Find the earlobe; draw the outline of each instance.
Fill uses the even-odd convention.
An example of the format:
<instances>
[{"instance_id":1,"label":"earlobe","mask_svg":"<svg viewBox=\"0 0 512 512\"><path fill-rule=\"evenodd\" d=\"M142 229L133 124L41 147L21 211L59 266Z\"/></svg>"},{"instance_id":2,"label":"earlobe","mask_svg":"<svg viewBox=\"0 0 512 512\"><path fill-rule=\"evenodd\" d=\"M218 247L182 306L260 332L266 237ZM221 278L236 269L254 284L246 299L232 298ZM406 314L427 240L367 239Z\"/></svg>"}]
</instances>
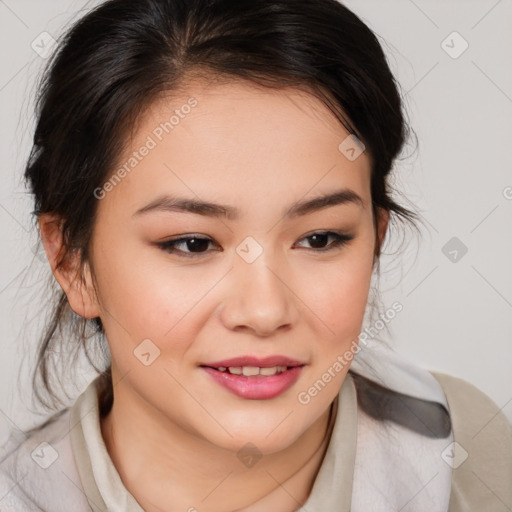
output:
<instances>
[{"instance_id":1,"label":"earlobe","mask_svg":"<svg viewBox=\"0 0 512 512\"><path fill-rule=\"evenodd\" d=\"M95 292L91 272L88 264L81 266L79 250L66 254L62 233L62 221L57 217L50 214L41 214L38 220L40 233L44 248L54 276L66 295L71 308L76 314L85 318L95 318L100 316L97 298Z\"/></svg>"}]
</instances>

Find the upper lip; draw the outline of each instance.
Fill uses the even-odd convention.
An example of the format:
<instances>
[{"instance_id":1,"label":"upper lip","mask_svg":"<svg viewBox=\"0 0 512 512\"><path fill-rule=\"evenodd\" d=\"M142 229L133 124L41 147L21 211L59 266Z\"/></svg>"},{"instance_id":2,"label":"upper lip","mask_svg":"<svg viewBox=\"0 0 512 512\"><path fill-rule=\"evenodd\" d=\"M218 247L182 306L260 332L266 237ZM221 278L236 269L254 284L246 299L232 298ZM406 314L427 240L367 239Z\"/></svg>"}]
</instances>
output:
<instances>
[{"instance_id":1,"label":"upper lip","mask_svg":"<svg viewBox=\"0 0 512 512\"><path fill-rule=\"evenodd\" d=\"M302 366L305 364L298 360L281 355L274 355L261 358L260 357L245 355L247 356L242 356L218 361L205 363L201 363L200 366L206 366L214 368L223 367L258 367L263 368L267 367L282 366L292 367L297 366Z\"/></svg>"}]
</instances>

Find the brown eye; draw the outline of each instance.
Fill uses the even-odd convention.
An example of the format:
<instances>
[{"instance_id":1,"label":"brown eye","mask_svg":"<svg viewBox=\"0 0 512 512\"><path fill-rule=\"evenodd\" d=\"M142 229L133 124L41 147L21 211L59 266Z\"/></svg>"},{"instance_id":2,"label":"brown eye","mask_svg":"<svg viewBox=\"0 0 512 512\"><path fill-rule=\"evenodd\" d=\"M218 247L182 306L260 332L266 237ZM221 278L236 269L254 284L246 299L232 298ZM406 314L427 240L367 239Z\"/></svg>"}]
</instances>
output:
<instances>
[{"instance_id":1,"label":"brown eye","mask_svg":"<svg viewBox=\"0 0 512 512\"><path fill-rule=\"evenodd\" d=\"M326 232L318 232L303 238L303 240L308 240L313 249L319 252L324 252L346 245L350 241L354 239L354 236L346 234L333 232L334 231L328 231ZM334 238L334 240L331 244L327 244L330 237Z\"/></svg>"},{"instance_id":2,"label":"brown eye","mask_svg":"<svg viewBox=\"0 0 512 512\"><path fill-rule=\"evenodd\" d=\"M209 244L217 245L212 239L196 236L189 236L187 237L182 237L155 244L162 250L169 253L184 257L194 257L210 253L208 252ZM314 233L303 238L302 240L308 240L312 250L316 252L327 252L345 245L355 237L352 235L330 231ZM330 238L334 240L329 244Z\"/></svg>"},{"instance_id":3,"label":"brown eye","mask_svg":"<svg viewBox=\"0 0 512 512\"><path fill-rule=\"evenodd\" d=\"M158 247L167 252L172 253L181 253L186 257L190 257L191 255L198 254L198 255L207 253L208 244L213 243L211 239L195 236L188 237L183 237L176 239L158 243ZM181 248L176 248L181 245Z\"/></svg>"}]
</instances>

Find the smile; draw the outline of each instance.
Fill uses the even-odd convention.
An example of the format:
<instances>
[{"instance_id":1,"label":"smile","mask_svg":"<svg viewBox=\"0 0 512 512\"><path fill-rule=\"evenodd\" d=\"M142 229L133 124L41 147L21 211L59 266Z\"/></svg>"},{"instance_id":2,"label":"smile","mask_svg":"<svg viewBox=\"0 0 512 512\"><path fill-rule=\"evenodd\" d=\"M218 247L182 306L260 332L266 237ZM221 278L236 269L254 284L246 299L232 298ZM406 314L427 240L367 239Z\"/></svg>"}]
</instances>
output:
<instances>
[{"instance_id":1,"label":"smile","mask_svg":"<svg viewBox=\"0 0 512 512\"><path fill-rule=\"evenodd\" d=\"M219 371L224 372L228 372L234 375L255 376L261 375L262 376L271 376L276 374L281 373L287 370L287 366L260 367L252 366L244 366L242 367L222 367L214 368Z\"/></svg>"},{"instance_id":2,"label":"smile","mask_svg":"<svg viewBox=\"0 0 512 512\"><path fill-rule=\"evenodd\" d=\"M214 381L232 393L242 398L256 400L261 400L270 399L279 396L292 386L298 379L302 370L303 365L290 367L284 366L262 367L247 366L239 367L216 367L200 366Z\"/></svg>"}]
</instances>

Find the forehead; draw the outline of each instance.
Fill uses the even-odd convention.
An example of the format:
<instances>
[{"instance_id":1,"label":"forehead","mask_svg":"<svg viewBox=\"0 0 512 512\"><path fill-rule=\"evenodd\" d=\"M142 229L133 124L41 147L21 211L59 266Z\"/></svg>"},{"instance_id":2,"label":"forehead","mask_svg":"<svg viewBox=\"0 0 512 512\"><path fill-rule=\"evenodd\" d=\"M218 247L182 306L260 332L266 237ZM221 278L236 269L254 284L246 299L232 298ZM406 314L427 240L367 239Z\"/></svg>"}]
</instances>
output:
<instances>
[{"instance_id":1,"label":"forehead","mask_svg":"<svg viewBox=\"0 0 512 512\"><path fill-rule=\"evenodd\" d=\"M310 195L346 186L369 201L370 183L370 159L366 153L351 161L339 148L350 134L323 102L312 95L297 89L270 89L242 82L232 82L213 85L199 82L189 84L178 91L162 96L151 105L139 119L112 173L124 168L123 179L108 196L109 200L121 195L135 205L143 200L152 199L156 193L184 193L188 195L242 205L249 199L253 205L261 195L273 195L278 203L289 202L311 191Z\"/></svg>"}]
</instances>

